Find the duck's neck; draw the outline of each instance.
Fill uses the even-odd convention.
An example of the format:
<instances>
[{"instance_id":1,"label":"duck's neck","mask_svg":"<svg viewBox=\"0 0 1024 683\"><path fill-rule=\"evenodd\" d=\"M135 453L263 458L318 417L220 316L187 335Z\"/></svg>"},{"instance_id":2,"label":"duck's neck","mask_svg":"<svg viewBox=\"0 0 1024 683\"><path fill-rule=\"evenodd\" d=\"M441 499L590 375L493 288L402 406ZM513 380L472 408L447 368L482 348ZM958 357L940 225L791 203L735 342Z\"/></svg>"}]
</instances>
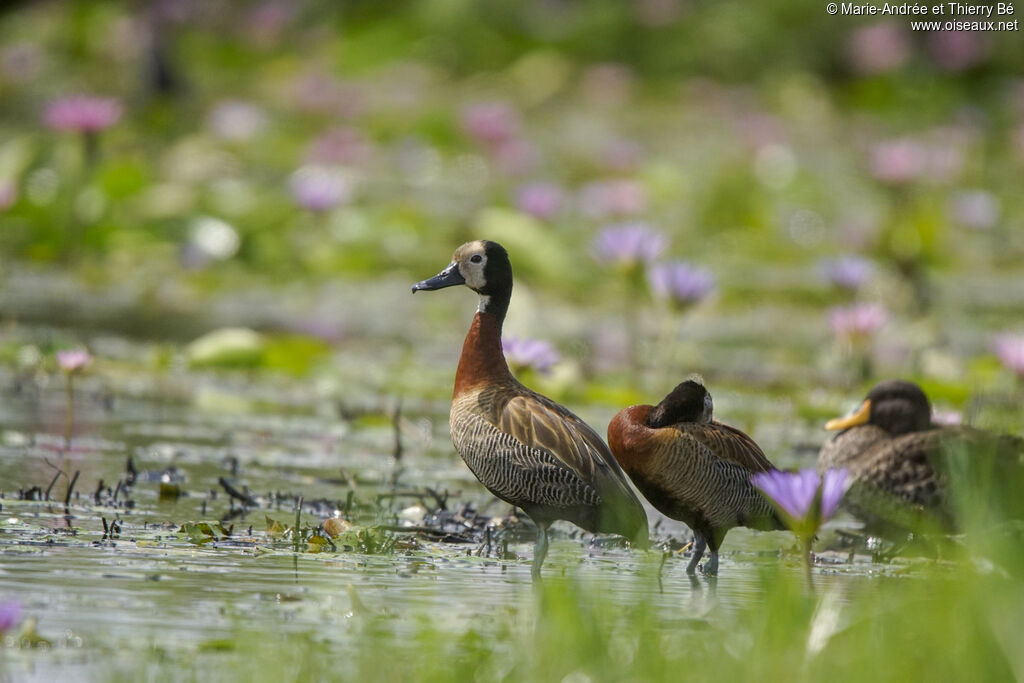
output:
<instances>
[{"instance_id":1,"label":"duck's neck","mask_svg":"<svg viewBox=\"0 0 1024 683\"><path fill-rule=\"evenodd\" d=\"M608 443L619 464L628 472L646 459L651 444L650 440L654 432L648 425L648 417L653 408L649 405L636 405L619 412L612 420L608 428Z\"/></svg>"},{"instance_id":2,"label":"duck's neck","mask_svg":"<svg viewBox=\"0 0 1024 683\"><path fill-rule=\"evenodd\" d=\"M456 396L481 384L500 382L512 379L502 348L501 336L503 317L495 315L489 311L486 302L481 300L481 309L476 314L465 339L455 378L454 395Z\"/></svg>"}]
</instances>

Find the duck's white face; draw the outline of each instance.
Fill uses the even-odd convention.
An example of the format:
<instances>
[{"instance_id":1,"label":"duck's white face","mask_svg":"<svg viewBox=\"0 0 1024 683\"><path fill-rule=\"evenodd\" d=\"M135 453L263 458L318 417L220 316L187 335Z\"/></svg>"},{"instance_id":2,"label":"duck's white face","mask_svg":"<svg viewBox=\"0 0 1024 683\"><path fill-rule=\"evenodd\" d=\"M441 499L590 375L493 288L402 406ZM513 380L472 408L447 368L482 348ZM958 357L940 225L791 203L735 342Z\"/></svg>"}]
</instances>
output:
<instances>
[{"instance_id":1,"label":"duck's white face","mask_svg":"<svg viewBox=\"0 0 1024 683\"><path fill-rule=\"evenodd\" d=\"M460 246L453 255L453 263L457 264L460 273L464 279L467 286L474 290L479 291L485 288L486 284L485 270L487 263L487 256L485 252L485 244L481 241L473 241Z\"/></svg>"},{"instance_id":2,"label":"duck's white face","mask_svg":"<svg viewBox=\"0 0 1024 683\"><path fill-rule=\"evenodd\" d=\"M707 393L704 399L704 407L701 422L710 423L713 417L713 402L711 394Z\"/></svg>"}]
</instances>

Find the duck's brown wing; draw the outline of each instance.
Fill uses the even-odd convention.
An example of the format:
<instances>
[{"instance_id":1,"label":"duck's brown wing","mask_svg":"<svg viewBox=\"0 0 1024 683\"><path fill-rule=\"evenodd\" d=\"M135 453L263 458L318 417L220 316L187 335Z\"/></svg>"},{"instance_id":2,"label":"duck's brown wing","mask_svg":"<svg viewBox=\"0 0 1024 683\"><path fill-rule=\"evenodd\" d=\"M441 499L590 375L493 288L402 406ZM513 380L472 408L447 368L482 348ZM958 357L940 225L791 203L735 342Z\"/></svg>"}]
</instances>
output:
<instances>
[{"instance_id":1,"label":"duck's brown wing","mask_svg":"<svg viewBox=\"0 0 1024 683\"><path fill-rule=\"evenodd\" d=\"M553 457L559 464L571 472L590 489L595 490L600 497L601 512L593 523L587 523L574 519L576 523L592 530L618 533L640 543L647 542L647 524L643 506L630 487L626 476L605 443L591 427L570 411L540 394L525 390L502 404L496 415L498 429L511 436L534 452Z\"/></svg>"},{"instance_id":2,"label":"duck's brown wing","mask_svg":"<svg viewBox=\"0 0 1024 683\"><path fill-rule=\"evenodd\" d=\"M967 483L972 479L995 481L1019 480L1024 462L1024 441L1016 437L994 434L967 427L937 428L896 437L883 447L868 450L865 459L865 478L875 484L895 492L904 500L928 507L944 503L948 483L953 480Z\"/></svg>"},{"instance_id":3,"label":"duck's brown wing","mask_svg":"<svg viewBox=\"0 0 1024 683\"><path fill-rule=\"evenodd\" d=\"M539 394L528 392L516 396L504 403L496 412L496 425L503 431L513 436L523 444L552 454L564 465L586 481L594 481L599 478L609 477L624 479L624 475L603 440L584 422L569 410Z\"/></svg>"},{"instance_id":4,"label":"duck's brown wing","mask_svg":"<svg viewBox=\"0 0 1024 683\"><path fill-rule=\"evenodd\" d=\"M865 450L857 462L853 474L855 482L867 485L895 496L904 503L930 508L944 508L946 504L945 497L945 477L938 473L935 465L940 465L939 471L944 470L939 459L945 443L940 429L924 432L918 432L878 442Z\"/></svg>"},{"instance_id":5,"label":"duck's brown wing","mask_svg":"<svg viewBox=\"0 0 1024 683\"><path fill-rule=\"evenodd\" d=\"M709 423L681 423L674 425L675 429L702 444L717 457L724 461L744 468L753 473L769 471L776 469L753 439L741 431L717 421Z\"/></svg>"}]
</instances>

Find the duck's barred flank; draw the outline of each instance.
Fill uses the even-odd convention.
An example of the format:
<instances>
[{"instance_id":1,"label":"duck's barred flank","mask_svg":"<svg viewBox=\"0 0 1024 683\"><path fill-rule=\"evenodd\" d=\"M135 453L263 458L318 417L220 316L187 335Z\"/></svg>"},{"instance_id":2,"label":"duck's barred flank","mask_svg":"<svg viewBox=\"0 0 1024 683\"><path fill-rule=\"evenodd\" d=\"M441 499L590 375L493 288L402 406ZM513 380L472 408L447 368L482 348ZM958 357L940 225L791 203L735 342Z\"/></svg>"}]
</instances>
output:
<instances>
[{"instance_id":1,"label":"duck's barred flank","mask_svg":"<svg viewBox=\"0 0 1024 683\"><path fill-rule=\"evenodd\" d=\"M467 410L458 410L455 403L450 418L451 437L455 447L478 480L496 496L511 504L527 510L540 506L550 508L557 518L557 509L569 510L582 506L600 506L601 498L597 491L555 457L546 451L529 447L510 435L501 431L491 423Z\"/></svg>"},{"instance_id":2,"label":"duck's barred flank","mask_svg":"<svg viewBox=\"0 0 1024 683\"><path fill-rule=\"evenodd\" d=\"M699 442L680 431L677 438L664 441L651 452L648 465L633 476L634 481L649 500L660 498L662 512L693 527L699 516L709 527L726 529L736 526L749 526L775 528L773 506L750 484L751 470L722 460Z\"/></svg>"}]
</instances>

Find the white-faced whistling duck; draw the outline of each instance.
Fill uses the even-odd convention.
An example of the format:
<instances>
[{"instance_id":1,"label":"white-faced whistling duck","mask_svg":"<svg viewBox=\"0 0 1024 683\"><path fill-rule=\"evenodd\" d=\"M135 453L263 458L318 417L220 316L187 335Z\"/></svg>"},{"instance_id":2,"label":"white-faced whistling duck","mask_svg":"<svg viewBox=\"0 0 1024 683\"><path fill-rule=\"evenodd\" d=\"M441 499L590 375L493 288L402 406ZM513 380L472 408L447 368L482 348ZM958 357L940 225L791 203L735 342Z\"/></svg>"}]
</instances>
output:
<instances>
[{"instance_id":1,"label":"white-faced whistling duck","mask_svg":"<svg viewBox=\"0 0 1024 683\"><path fill-rule=\"evenodd\" d=\"M886 380L872 388L857 410L845 417L831 420L824 426L828 430L842 430L822 446L818 458L818 469L846 467L849 472L851 486L844 499L843 506L864 522L869 530L884 535L905 535L907 531L947 533L957 530L957 521L949 485L951 478L976 476L987 467L991 492L1021 484L1024 441L1017 437L993 434L969 427L934 425L928 397L915 383L899 380ZM1007 497L1020 499L1019 491Z\"/></svg>"},{"instance_id":2,"label":"white-faced whistling duck","mask_svg":"<svg viewBox=\"0 0 1024 683\"><path fill-rule=\"evenodd\" d=\"M454 446L476 477L497 497L523 510L538 527L532 574L537 579L548 548L547 529L554 520L568 520L590 532L619 534L641 547L649 546L646 513L605 443L585 422L564 407L522 385L511 374L502 351L501 333L512 290L512 270L506 249L494 242L481 240L463 244L455 252L451 263L437 275L413 286L413 292L465 284L479 295L479 307L466 337L456 373L449 425Z\"/></svg>"},{"instance_id":3,"label":"white-faced whistling duck","mask_svg":"<svg viewBox=\"0 0 1024 683\"><path fill-rule=\"evenodd\" d=\"M662 513L687 524L694 531L695 545L686 573L693 574L707 546L712 555L701 571L710 575L717 574L719 548L728 530L738 525L765 530L785 529L772 506L750 483L751 474L775 469L755 442L741 431L712 419L713 405L711 396L703 385L688 379L679 385L656 406L638 405L623 410L614 417L608 428L608 442L617 460L644 496Z\"/></svg>"}]
</instances>

